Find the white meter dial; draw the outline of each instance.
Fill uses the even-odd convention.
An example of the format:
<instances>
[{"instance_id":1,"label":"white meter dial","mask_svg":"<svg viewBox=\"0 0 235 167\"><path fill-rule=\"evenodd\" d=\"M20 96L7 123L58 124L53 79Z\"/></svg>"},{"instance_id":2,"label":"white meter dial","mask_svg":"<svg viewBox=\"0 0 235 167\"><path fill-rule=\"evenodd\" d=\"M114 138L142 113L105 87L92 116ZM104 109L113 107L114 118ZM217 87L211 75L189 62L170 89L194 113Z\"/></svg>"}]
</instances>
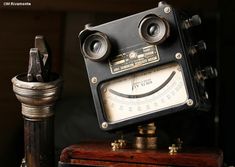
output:
<instances>
[{"instance_id":1,"label":"white meter dial","mask_svg":"<svg viewBox=\"0 0 235 167\"><path fill-rule=\"evenodd\" d=\"M113 123L118 122L153 113L185 104L188 99L188 94L181 66L175 63L165 65L148 70L138 73L113 80L105 83L101 85L101 92L103 108L106 118L109 123Z\"/></svg>"}]
</instances>

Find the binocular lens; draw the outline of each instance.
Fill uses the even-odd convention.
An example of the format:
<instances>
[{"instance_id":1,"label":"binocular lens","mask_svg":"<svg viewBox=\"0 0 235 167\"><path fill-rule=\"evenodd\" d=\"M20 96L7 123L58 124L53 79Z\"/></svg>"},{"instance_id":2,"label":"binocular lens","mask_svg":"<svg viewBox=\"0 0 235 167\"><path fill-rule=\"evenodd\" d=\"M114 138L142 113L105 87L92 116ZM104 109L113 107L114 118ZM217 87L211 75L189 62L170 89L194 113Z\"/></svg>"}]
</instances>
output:
<instances>
[{"instance_id":1,"label":"binocular lens","mask_svg":"<svg viewBox=\"0 0 235 167\"><path fill-rule=\"evenodd\" d=\"M155 15L150 15L148 16L147 16L140 22L139 27L139 34L142 39L146 42L150 44L159 44L163 42L169 35L170 29L169 25L167 21Z\"/></svg>"},{"instance_id":2,"label":"binocular lens","mask_svg":"<svg viewBox=\"0 0 235 167\"><path fill-rule=\"evenodd\" d=\"M147 27L147 32L149 36L157 36L159 33L160 29L158 24L153 23L151 24Z\"/></svg>"},{"instance_id":3,"label":"binocular lens","mask_svg":"<svg viewBox=\"0 0 235 167\"><path fill-rule=\"evenodd\" d=\"M102 46L102 43L100 41L96 40L92 42L90 48L90 50L94 53L99 53L100 50Z\"/></svg>"},{"instance_id":4,"label":"binocular lens","mask_svg":"<svg viewBox=\"0 0 235 167\"><path fill-rule=\"evenodd\" d=\"M84 40L84 43L82 45L82 50L85 56L90 59L94 61L101 61L107 58L108 54L109 56L111 46L109 42L108 37L104 34L100 32L96 32L91 34Z\"/></svg>"}]
</instances>

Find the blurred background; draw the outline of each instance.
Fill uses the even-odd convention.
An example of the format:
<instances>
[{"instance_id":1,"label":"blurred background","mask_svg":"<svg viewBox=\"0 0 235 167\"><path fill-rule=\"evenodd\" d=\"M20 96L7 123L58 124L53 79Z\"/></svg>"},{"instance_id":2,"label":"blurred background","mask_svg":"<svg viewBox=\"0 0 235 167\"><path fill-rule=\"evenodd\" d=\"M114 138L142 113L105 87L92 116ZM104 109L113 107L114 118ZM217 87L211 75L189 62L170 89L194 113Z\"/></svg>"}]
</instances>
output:
<instances>
[{"instance_id":1,"label":"blurred background","mask_svg":"<svg viewBox=\"0 0 235 167\"><path fill-rule=\"evenodd\" d=\"M20 103L16 99L12 90L11 78L18 74L27 72L29 53L29 49L34 46L34 37L37 35L44 35L48 42L52 52L53 66L53 71L63 75L64 81L64 87L62 96L56 108L55 125L55 135L56 159L59 156L61 149L72 144L76 144L83 140L111 138L113 136L103 132L99 129L91 97L83 59L80 53L79 45L77 36L87 23L91 23L95 25L103 23L132 14L152 8L157 6L158 1L154 0L80 0L81 1L69 0L64 1L60 0L41 1L39 0L23 0L19 2L30 2L32 6L4 6L3 4L8 1L0 0L0 7L0 111L0 154L1 166L10 167L19 166L23 156L23 122ZM219 74L218 78L208 82L209 94L213 105L210 112L202 114L196 114L180 118L181 114L175 118L168 117L159 119L159 128L164 139L164 133L174 137L181 136L187 145L213 147L218 147L223 150L225 163L229 165L235 165L235 123L234 99L235 44L234 32L235 26L234 18L235 14L235 2L226 0L169 0L168 3L180 10L185 10L192 14L199 14L202 19L202 25L196 28L196 38L205 40L208 50L202 59L205 66L212 65L217 68ZM184 120L185 124L179 123L179 120ZM165 124L171 120L172 124Z\"/></svg>"}]
</instances>

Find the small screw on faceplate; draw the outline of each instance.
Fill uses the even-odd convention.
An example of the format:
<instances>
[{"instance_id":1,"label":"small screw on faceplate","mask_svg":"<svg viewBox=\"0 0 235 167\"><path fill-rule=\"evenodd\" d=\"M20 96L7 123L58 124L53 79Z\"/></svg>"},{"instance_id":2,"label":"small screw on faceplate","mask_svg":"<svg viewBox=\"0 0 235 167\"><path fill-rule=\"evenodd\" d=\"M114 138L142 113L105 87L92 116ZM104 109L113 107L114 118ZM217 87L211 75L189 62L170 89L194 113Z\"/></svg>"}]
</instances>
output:
<instances>
[{"instance_id":1,"label":"small screw on faceplate","mask_svg":"<svg viewBox=\"0 0 235 167\"><path fill-rule=\"evenodd\" d=\"M168 6L164 8L164 12L166 13L170 13L171 12L171 8Z\"/></svg>"},{"instance_id":2,"label":"small screw on faceplate","mask_svg":"<svg viewBox=\"0 0 235 167\"><path fill-rule=\"evenodd\" d=\"M190 106L194 105L193 104L193 100L192 99L188 99L187 101L187 105Z\"/></svg>"},{"instance_id":3,"label":"small screw on faceplate","mask_svg":"<svg viewBox=\"0 0 235 167\"><path fill-rule=\"evenodd\" d=\"M182 54L178 52L178 53L175 54L175 58L177 59L181 59L182 58Z\"/></svg>"},{"instance_id":4,"label":"small screw on faceplate","mask_svg":"<svg viewBox=\"0 0 235 167\"><path fill-rule=\"evenodd\" d=\"M108 127L108 123L107 122L103 122L101 126L102 126L103 129L106 129Z\"/></svg>"},{"instance_id":5,"label":"small screw on faceplate","mask_svg":"<svg viewBox=\"0 0 235 167\"><path fill-rule=\"evenodd\" d=\"M92 77L91 80L91 81L93 84L97 83L97 78L96 77Z\"/></svg>"}]
</instances>

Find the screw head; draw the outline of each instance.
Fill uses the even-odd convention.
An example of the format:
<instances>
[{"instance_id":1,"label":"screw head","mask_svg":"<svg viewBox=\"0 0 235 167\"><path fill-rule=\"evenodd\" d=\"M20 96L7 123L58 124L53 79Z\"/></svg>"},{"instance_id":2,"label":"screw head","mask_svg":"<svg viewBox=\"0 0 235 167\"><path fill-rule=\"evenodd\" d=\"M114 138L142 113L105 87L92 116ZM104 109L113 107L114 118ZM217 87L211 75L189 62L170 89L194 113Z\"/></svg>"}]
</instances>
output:
<instances>
[{"instance_id":1,"label":"screw head","mask_svg":"<svg viewBox=\"0 0 235 167\"><path fill-rule=\"evenodd\" d=\"M108 128L108 123L107 122L103 122L101 125L102 128L104 129Z\"/></svg>"},{"instance_id":2,"label":"screw head","mask_svg":"<svg viewBox=\"0 0 235 167\"><path fill-rule=\"evenodd\" d=\"M97 83L97 77L93 77L92 76L91 81L93 84Z\"/></svg>"},{"instance_id":3,"label":"screw head","mask_svg":"<svg viewBox=\"0 0 235 167\"><path fill-rule=\"evenodd\" d=\"M164 8L164 12L168 14L169 13L171 12L171 8L168 6Z\"/></svg>"},{"instance_id":4,"label":"screw head","mask_svg":"<svg viewBox=\"0 0 235 167\"><path fill-rule=\"evenodd\" d=\"M182 58L182 54L178 52L178 53L175 54L175 58L179 60L180 59Z\"/></svg>"},{"instance_id":5,"label":"screw head","mask_svg":"<svg viewBox=\"0 0 235 167\"><path fill-rule=\"evenodd\" d=\"M188 106L192 106L194 102L193 101L192 99L188 99L186 103L187 103Z\"/></svg>"}]
</instances>

